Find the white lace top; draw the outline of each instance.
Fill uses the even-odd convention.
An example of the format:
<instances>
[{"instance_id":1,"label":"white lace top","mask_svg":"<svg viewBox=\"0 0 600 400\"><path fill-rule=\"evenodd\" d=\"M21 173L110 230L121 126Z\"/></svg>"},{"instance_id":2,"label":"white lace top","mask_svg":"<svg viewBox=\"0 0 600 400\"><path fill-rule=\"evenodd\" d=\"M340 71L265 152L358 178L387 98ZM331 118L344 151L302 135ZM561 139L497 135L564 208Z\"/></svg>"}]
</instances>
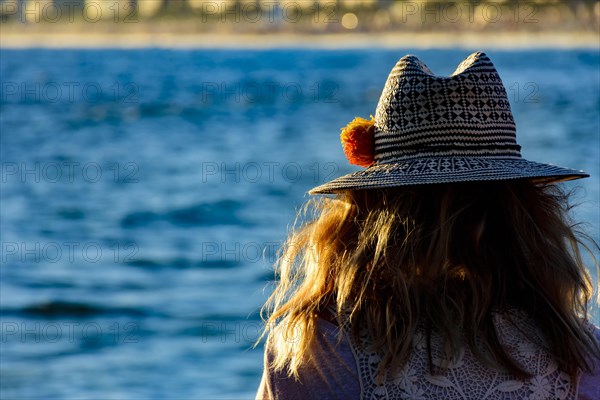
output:
<instances>
[{"instance_id":1,"label":"white lace top","mask_svg":"<svg viewBox=\"0 0 600 400\"><path fill-rule=\"evenodd\" d=\"M339 340L339 327L324 319L318 318L316 336L310 350L310 357L298 372L298 379L288 376L285 371L277 371L272 368L274 345L272 339L266 342L264 372L256 398L260 400L280 399L291 400L342 400L375 399L397 400L404 399L441 400L492 400L552 400L561 399L600 400L600 359L591 359L595 369L590 373L583 373L573 381L561 370L545 348L545 341L536 327L523 315L515 312L510 314L520 330L509 322L505 316L495 315L495 322L500 340L513 358L534 375L532 379L520 380L506 373L485 368L467 348L452 363L444 359L440 337L431 336L432 356L436 374L429 374L427 351L425 345L425 334L422 329L414 338L412 354L404 369L395 376L389 376L382 385L377 385L376 372L381 358L379 354L365 350L354 343L347 327L344 336ZM600 330L589 325L600 343ZM437 368L445 364L445 368Z\"/></svg>"},{"instance_id":2,"label":"white lace top","mask_svg":"<svg viewBox=\"0 0 600 400\"><path fill-rule=\"evenodd\" d=\"M361 384L362 399L407 399L432 400L436 399L457 400L475 399L480 400L526 400L575 399L578 381L572 382L569 376L558 368L558 365L544 346L545 340L533 323L522 314L515 311L509 315L520 329L508 321L507 315L494 314L494 322L501 342L511 357L534 376L528 380L519 380L509 373L492 370L481 363L468 348L464 348L456 360L451 361L444 359L443 344L440 336L432 335L431 341L432 363L439 374L431 375L428 363L428 356L424 329L420 327L413 340L413 350L405 367L396 376L388 376L386 381L380 385L377 384L377 370L381 357L375 352L369 352L352 342L352 349L355 355ZM361 338L368 341L367 336Z\"/></svg>"}]
</instances>

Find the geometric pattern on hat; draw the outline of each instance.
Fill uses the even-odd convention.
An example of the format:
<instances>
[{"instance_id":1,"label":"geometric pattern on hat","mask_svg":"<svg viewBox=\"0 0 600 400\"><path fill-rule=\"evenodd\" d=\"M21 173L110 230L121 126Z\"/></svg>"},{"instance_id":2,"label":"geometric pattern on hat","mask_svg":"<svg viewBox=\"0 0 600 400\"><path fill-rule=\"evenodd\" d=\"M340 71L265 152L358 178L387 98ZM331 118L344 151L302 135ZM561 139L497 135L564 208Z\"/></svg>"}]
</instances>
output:
<instances>
[{"instance_id":1,"label":"geometric pattern on hat","mask_svg":"<svg viewBox=\"0 0 600 400\"><path fill-rule=\"evenodd\" d=\"M331 193L340 190L378 188L417 184L516 179L524 178L547 182L582 178L588 176L585 172L521 159L520 148L516 140L516 128L505 89L496 69L488 57L482 52L476 52L467 57L449 77L435 76L424 63L414 56L408 55L401 58L389 74L376 109L374 128L374 164L366 169L341 177L311 190L310 194Z\"/></svg>"}]
</instances>

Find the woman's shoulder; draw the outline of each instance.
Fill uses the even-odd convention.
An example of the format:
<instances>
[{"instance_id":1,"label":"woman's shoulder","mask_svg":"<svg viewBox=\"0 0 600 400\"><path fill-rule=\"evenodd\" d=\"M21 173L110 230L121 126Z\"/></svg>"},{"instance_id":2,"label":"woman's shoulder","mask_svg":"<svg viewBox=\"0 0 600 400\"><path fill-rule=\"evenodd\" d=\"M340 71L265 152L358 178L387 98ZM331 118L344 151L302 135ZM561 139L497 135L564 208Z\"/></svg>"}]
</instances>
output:
<instances>
[{"instance_id":1,"label":"woman's shoulder","mask_svg":"<svg viewBox=\"0 0 600 400\"><path fill-rule=\"evenodd\" d=\"M360 389L356 365L351 347L346 337L334 320L319 316L315 322L315 334L305 361L300 367L296 377L288 375L287 371L279 371L273 368L272 364L277 347L278 339L273 336L281 334L281 330L275 329L270 333L265 344L265 373L261 387L265 387L261 393L271 392L275 395L267 395L257 396L257 398L266 399L274 398L299 399L315 398L324 399L336 399L341 398L354 399L359 397Z\"/></svg>"},{"instance_id":2,"label":"woman's shoulder","mask_svg":"<svg viewBox=\"0 0 600 400\"><path fill-rule=\"evenodd\" d=\"M585 329L589 332L592 339L596 343L592 343L600 349L600 327L593 323L588 320L583 320L583 324ZM589 361L594 363L598 377L600 378L600 356Z\"/></svg>"},{"instance_id":3,"label":"woman's shoulder","mask_svg":"<svg viewBox=\"0 0 600 400\"><path fill-rule=\"evenodd\" d=\"M596 400L600 399L600 359L595 359L591 360L590 359L592 370L588 372L584 371L581 376L579 384L579 390L578 399L583 400ZM584 325L588 331L592 334L599 346L600 346L600 328L587 320L584 321Z\"/></svg>"}]
</instances>

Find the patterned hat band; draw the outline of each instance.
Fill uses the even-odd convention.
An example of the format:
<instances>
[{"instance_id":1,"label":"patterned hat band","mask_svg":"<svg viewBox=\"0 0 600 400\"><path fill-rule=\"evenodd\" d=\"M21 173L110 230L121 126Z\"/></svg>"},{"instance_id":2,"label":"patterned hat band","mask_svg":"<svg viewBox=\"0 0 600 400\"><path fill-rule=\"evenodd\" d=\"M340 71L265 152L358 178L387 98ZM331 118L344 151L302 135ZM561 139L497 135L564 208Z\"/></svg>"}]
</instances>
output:
<instances>
[{"instance_id":1,"label":"patterned hat band","mask_svg":"<svg viewBox=\"0 0 600 400\"><path fill-rule=\"evenodd\" d=\"M404 144L401 142L387 142L380 140L375 135L375 152L374 159L376 164L387 163L420 157L445 156L463 156L482 157L521 158L520 151L521 147L515 143L505 142L497 142L493 143L485 142L459 142L455 141L447 143L438 142L426 145L420 144Z\"/></svg>"},{"instance_id":2,"label":"patterned hat band","mask_svg":"<svg viewBox=\"0 0 600 400\"><path fill-rule=\"evenodd\" d=\"M340 190L378 188L417 184L516 179L529 179L550 182L587 177L586 172L523 160L516 139L516 128L505 89L493 64L483 52L476 52L465 59L449 77L436 76L416 56L408 55L399 60L388 77L376 109L375 117L370 121L357 118L344 128L341 137L345 152L350 162L367 168L361 171L341 177L311 190L310 194L333 193Z\"/></svg>"}]
</instances>

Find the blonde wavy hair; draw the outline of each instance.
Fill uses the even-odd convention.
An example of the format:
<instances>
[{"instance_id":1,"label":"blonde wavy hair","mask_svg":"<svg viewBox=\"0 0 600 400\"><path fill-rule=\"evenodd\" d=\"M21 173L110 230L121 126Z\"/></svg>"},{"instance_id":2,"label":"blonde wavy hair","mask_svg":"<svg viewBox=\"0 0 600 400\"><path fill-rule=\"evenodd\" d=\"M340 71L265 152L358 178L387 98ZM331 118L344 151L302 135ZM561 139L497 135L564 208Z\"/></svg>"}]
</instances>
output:
<instances>
[{"instance_id":1,"label":"blonde wavy hair","mask_svg":"<svg viewBox=\"0 0 600 400\"><path fill-rule=\"evenodd\" d=\"M591 370L589 356L600 356L600 350L592 334L583 324L593 303L598 281L592 282L583 262L580 249L589 250L597 271L598 265L587 243L598 249L594 241L579 231L569 218L569 196L560 186L535 184L528 181L497 182L410 186L392 189L344 191L333 197L317 197L308 202L297 220L309 219L293 231L282 248L276 267L279 281L262 312L268 315L265 332L274 342L274 368L298 377L298 370L310 357L310 347L315 335L317 318L328 305L337 307L338 324L346 323L339 316L347 314L356 341L360 327L367 327L373 345L384 354L379 372L401 368L411 353L411 339L419 322L425 320L429 327L442 335L449 360L457 355L461 346L467 345L480 360L492 368L502 367L522 378L530 374L514 361L501 346L492 320L492 312L514 308L525 311L547 336L552 352L563 370L574 376L580 370Z\"/></svg>"}]
</instances>

